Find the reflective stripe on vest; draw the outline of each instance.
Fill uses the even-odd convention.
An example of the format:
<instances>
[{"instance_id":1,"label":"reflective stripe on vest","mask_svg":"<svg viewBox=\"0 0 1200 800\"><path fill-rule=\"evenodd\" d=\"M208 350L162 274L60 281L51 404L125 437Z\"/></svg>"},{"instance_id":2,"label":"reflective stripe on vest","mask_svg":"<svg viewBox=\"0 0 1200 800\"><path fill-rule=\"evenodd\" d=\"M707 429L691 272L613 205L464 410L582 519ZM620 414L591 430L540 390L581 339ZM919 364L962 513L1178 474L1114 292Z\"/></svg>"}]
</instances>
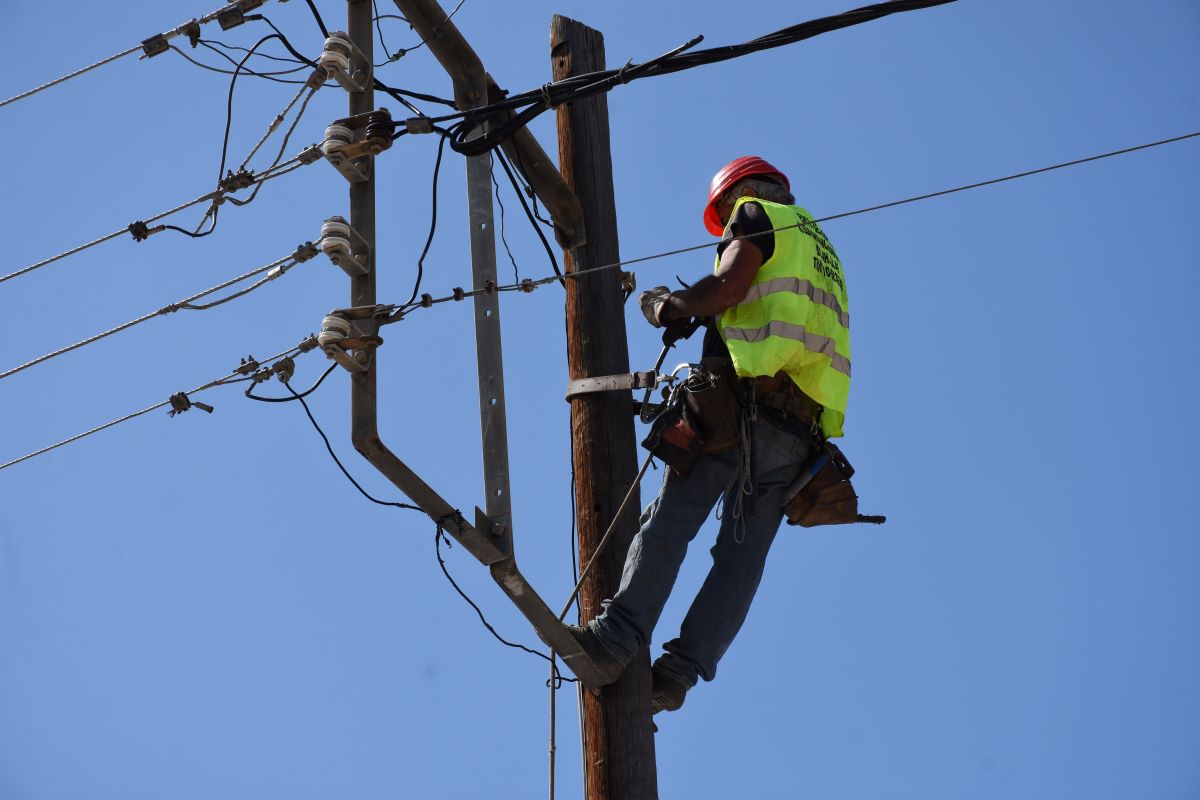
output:
<instances>
[{"instance_id":1,"label":"reflective stripe on vest","mask_svg":"<svg viewBox=\"0 0 1200 800\"><path fill-rule=\"evenodd\" d=\"M836 352L835 343L832 338L808 333L804 326L776 320L762 327L755 329L728 327L723 330L726 340L735 340L753 343L762 341L771 335L801 342L807 350L830 357L832 368L848 376L852 373L849 359Z\"/></svg>"},{"instance_id":2,"label":"reflective stripe on vest","mask_svg":"<svg viewBox=\"0 0 1200 800\"><path fill-rule=\"evenodd\" d=\"M811 281L793 277L787 277L768 280L751 286L746 296L738 306L745 306L769 294L784 292L807 296L812 302L832 309L838 316L838 322L844 327L849 328L849 314L843 310L836 296L813 285Z\"/></svg>"},{"instance_id":3,"label":"reflective stripe on vest","mask_svg":"<svg viewBox=\"0 0 1200 800\"><path fill-rule=\"evenodd\" d=\"M744 299L718 316L717 327L727 345L737 373L740 377L768 376L783 372L806 394L824 407L819 421L823 433L830 438L841 435L849 395L851 364L849 329L850 316L843 271L833 247L805 209L751 198L741 198L734 207L734 216L742 203L752 201L762 206L774 231L774 253L759 266Z\"/></svg>"}]
</instances>

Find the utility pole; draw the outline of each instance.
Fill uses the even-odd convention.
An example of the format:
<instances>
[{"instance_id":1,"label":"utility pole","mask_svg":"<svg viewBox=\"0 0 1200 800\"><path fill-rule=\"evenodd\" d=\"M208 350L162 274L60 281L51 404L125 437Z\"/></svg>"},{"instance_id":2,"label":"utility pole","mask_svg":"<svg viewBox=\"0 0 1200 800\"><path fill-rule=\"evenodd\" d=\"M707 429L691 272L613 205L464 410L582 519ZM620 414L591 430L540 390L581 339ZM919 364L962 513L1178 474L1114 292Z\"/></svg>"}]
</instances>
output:
<instances>
[{"instance_id":1,"label":"utility pole","mask_svg":"<svg viewBox=\"0 0 1200 800\"><path fill-rule=\"evenodd\" d=\"M376 239L375 169L374 158L365 158L360 163L360 170L367 176L365 181L350 184L350 226L367 245L365 274L351 276L350 307L373 306L376 302ZM377 354L366 365L366 370L351 375L351 414L352 440L358 443L365 433L376 431ZM347 33L352 43L363 54L368 70L373 62L373 46L374 40L372 4L367 0L348 0ZM349 116L367 114L375 110L373 84L369 78L362 81L363 91L349 92Z\"/></svg>"},{"instance_id":2,"label":"utility pole","mask_svg":"<svg viewBox=\"0 0 1200 800\"><path fill-rule=\"evenodd\" d=\"M619 681L603 689L598 697L584 691L584 715L586 800L656 800L658 793L650 705L651 684L648 651L638 653ZM635 431L628 397L614 393L592 393L572 397L572 444L575 469L580 563L587 564L637 473ZM557 107L560 172L582 204L588 242L564 252L567 273L619 261L619 253L606 95L602 94ZM570 379L628 373L629 363L620 274L615 270L605 270L566 282L567 350ZM606 63L601 32L557 14L551 22L551 56L554 81L603 69ZM602 552L579 595L582 621L590 620L601 612L601 600L616 593L626 552L637 529L639 502L635 499L618 524L608 547Z\"/></svg>"}]
</instances>

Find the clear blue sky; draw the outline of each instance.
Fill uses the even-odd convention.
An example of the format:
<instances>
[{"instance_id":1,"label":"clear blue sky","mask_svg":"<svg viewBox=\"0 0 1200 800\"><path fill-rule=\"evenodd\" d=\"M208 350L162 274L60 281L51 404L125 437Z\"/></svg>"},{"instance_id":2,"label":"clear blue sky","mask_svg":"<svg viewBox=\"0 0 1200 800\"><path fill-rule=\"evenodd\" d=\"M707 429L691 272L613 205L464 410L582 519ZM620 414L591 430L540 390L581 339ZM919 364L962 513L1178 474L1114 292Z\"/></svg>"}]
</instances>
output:
<instances>
[{"instance_id":1,"label":"clear blue sky","mask_svg":"<svg viewBox=\"0 0 1200 800\"><path fill-rule=\"evenodd\" d=\"M820 798L824 800L1194 800L1200 796L1200 548L1196 533L1198 344L1200 140L827 224L847 272L854 317L855 380L845 439L866 511L890 515L886 527L781 531L754 609L713 683L701 685L656 737L662 798ZM433 554L433 524L417 514L369 505L337 473L299 407L250 403L231 387L205 394L215 414L149 415L0 473L0 798L11 800L545 797L548 726L544 662L497 645L441 577ZM800 204L821 216L1200 129L1200 7L1192 0L1113 3L961 0L721 65L623 87L609 96L622 256L634 257L707 240L699 219L710 175L734 155L760 153L789 172ZM4 273L208 191L218 164L227 81L168 54L147 62L131 58L1 110L6 142ZM1 462L225 374L247 353L262 357L294 344L348 297L345 274L320 257L250 296L208 312L165 317L0 382ZM0 286L6 368L157 308L289 252L347 206L344 180L318 163L268 185L251 207L224 207L218 233L196 243L166 232L138 245L125 237ZM570 591L568 425L561 291L552 286L503 300L516 542L522 569L554 607ZM701 33L715 46L855 6L855 2L466 2L455 20L502 86L521 91L549 80L549 16L562 11L604 31L610 65L649 59ZM465 304L418 315L388 330L380 352L383 437L456 506L482 502L472 319ZM213 9L204 0L7 2L4 98ZM409 136L379 159L380 300L407 299L429 218L434 138ZM438 294L469 281L462 159L447 153L426 287ZM380 497L402 499L349 446L347 377L337 371L312 399L314 411L359 479ZM236 96L231 152L238 163L291 94L289 87L244 78ZM448 565L504 635L533 645L534 634L472 558L455 548ZM559 797L577 797L580 774L573 692L559 693ZM711 526L698 538L654 643L670 638L707 567ZM380 71L388 83L447 95L449 82L425 49ZM507 191L508 237L524 278L548 273L544 255ZM263 7L304 53L317 53L321 37L301 1ZM712 267L709 253L640 264L641 286L693 279ZM319 92L289 149L297 152L346 110L344 92ZM658 341L631 306L628 321L633 367L650 367ZM246 46L266 32L261 24L207 36ZM325 367L315 353L299 361L298 386ZM416 40L395 20L384 29L393 49ZM332 27L345 18L342 2L317 0ZM533 129L554 153L552 114Z\"/></svg>"}]
</instances>

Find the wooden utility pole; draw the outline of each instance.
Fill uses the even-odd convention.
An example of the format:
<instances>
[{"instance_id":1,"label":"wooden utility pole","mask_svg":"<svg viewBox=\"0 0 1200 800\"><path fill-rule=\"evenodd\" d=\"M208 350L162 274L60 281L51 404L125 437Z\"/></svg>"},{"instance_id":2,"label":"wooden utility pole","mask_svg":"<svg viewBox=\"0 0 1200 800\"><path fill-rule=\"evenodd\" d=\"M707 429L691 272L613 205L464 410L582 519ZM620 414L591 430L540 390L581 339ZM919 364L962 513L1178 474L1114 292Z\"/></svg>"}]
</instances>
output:
<instances>
[{"instance_id":1,"label":"wooden utility pole","mask_svg":"<svg viewBox=\"0 0 1200 800\"><path fill-rule=\"evenodd\" d=\"M619 681L595 695L584 692L584 715L586 800L656 800L658 794L650 705L651 683L647 650L638 653ZM637 473L635 431L628 396L618 393L595 393L572 397L572 444L575 467L580 562L586 565ZM582 204L588 242L564 253L568 273L619 261L619 253L606 96L602 94L557 107L560 172ZM566 282L567 350L570 379L630 372L620 274L615 268ZM605 68L603 37L599 32L566 17L554 15L551 26L551 56L554 81ZM601 601L616 592L626 551L637 529L639 503L635 497L579 594L583 622L601 613Z\"/></svg>"}]
</instances>

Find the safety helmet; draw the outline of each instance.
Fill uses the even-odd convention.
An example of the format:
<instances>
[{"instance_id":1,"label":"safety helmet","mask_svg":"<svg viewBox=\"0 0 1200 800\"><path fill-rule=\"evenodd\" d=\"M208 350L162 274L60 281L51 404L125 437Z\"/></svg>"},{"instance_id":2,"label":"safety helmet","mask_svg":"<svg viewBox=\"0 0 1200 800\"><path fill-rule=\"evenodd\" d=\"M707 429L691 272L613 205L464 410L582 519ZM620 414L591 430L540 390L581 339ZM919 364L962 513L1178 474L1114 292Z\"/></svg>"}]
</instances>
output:
<instances>
[{"instance_id":1,"label":"safety helmet","mask_svg":"<svg viewBox=\"0 0 1200 800\"><path fill-rule=\"evenodd\" d=\"M725 231L717 210L717 201L724 193L742 179L757 175L770 176L781 181L785 188L790 191L790 184L786 175L759 156L743 156L732 161L720 169L713 177L703 218L705 226L709 232L718 237Z\"/></svg>"}]
</instances>

